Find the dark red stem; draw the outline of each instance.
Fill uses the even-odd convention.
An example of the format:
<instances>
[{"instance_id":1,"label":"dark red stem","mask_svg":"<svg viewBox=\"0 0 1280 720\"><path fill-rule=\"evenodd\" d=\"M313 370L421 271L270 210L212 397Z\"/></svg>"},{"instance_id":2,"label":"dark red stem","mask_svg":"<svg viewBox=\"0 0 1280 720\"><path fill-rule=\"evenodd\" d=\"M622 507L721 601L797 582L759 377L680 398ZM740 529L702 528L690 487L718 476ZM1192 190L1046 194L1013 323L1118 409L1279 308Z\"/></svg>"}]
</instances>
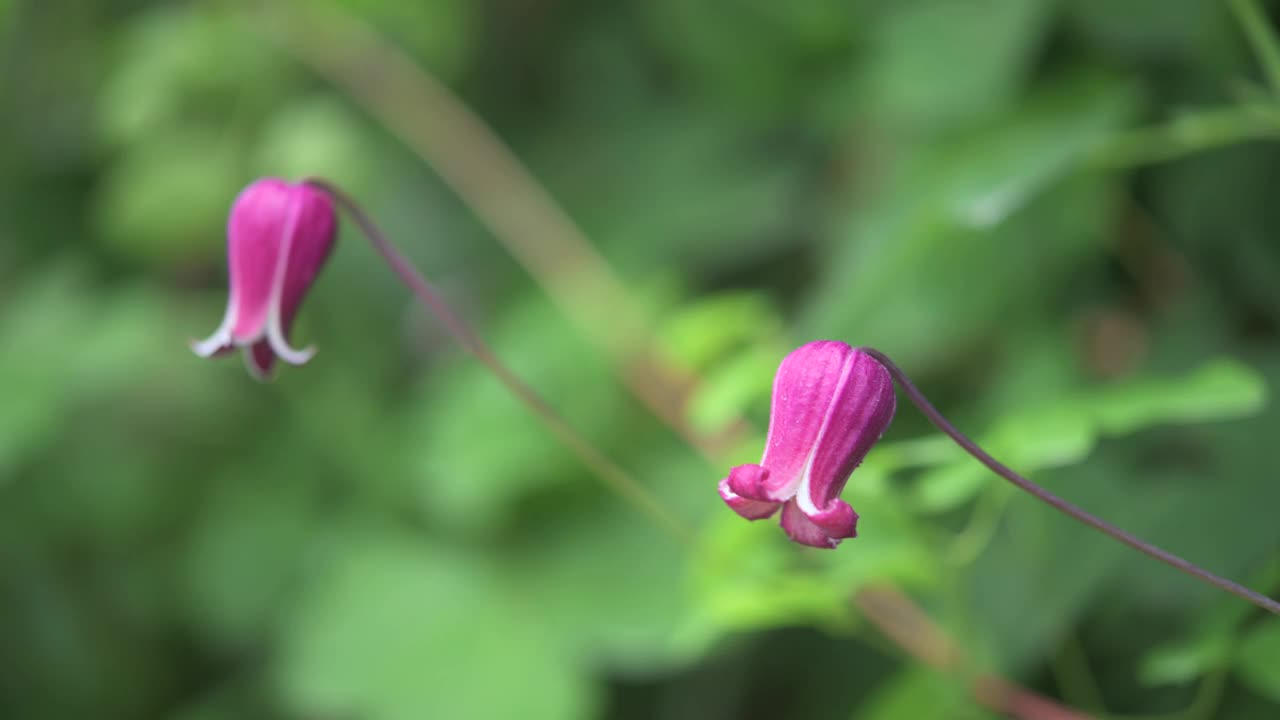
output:
<instances>
[{"instance_id":1,"label":"dark red stem","mask_svg":"<svg viewBox=\"0 0 1280 720\"><path fill-rule=\"evenodd\" d=\"M1214 574L1180 557L1151 544L1097 517L1077 506L1055 495L1015 472L994 458L956 428L933 406L903 371L884 354L877 350L865 347L860 349L875 358L887 368L905 394L934 425L970 454L1002 478L1073 519L1104 533L1136 550L1249 602L1271 613L1280 615L1280 603L1232 581Z\"/></svg>"}]
</instances>

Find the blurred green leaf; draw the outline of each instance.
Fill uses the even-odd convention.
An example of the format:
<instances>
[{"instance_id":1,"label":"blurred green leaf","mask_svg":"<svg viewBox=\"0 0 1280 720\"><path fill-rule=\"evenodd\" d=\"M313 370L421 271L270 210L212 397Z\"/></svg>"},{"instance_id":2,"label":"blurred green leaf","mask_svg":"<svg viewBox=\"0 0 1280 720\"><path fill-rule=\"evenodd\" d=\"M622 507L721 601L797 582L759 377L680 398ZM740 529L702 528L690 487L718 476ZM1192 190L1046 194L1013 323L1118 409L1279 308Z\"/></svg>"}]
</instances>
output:
<instances>
[{"instance_id":1,"label":"blurred green leaf","mask_svg":"<svg viewBox=\"0 0 1280 720\"><path fill-rule=\"evenodd\" d=\"M902 127L928 129L966 123L1007 105L1027 77L1039 44L1044 41L1053 0L920 0L883 6L876 33L870 36L867 61L862 65L871 105L886 124L900 131Z\"/></svg>"},{"instance_id":2,"label":"blurred green leaf","mask_svg":"<svg viewBox=\"0 0 1280 720\"><path fill-rule=\"evenodd\" d=\"M1229 19L1222 4L1201 2L1197 0L1132 0L1119 4L1106 0L1075 0L1062 4L1062 11L1070 26L1087 40L1130 62L1165 59L1211 43L1213 36L1227 26Z\"/></svg>"},{"instance_id":3,"label":"blurred green leaf","mask_svg":"<svg viewBox=\"0 0 1280 720\"><path fill-rule=\"evenodd\" d=\"M678 0L659 0L641 5L652 34L668 56L686 72L682 80L702 93L762 114L792 109L794 103L805 100L802 90L814 83L813 72L846 59L851 38L859 32L862 13L858 3L838 0L815 0L803 3L778 3L767 0L739 0L731 2L689 3Z\"/></svg>"},{"instance_id":4,"label":"blurred green leaf","mask_svg":"<svg viewBox=\"0 0 1280 720\"><path fill-rule=\"evenodd\" d=\"M1236 658L1235 666L1240 679L1253 690L1280 703L1280 623L1272 619L1251 628L1244 633Z\"/></svg>"},{"instance_id":5,"label":"blurred green leaf","mask_svg":"<svg viewBox=\"0 0 1280 720\"><path fill-rule=\"evenodd\" d=\"M748 127L724 125L733 119L695 106L686 108L645 108L616 119L606 134L585 133L573 125L551 135L552 141L540 146L536 164L557 194L577 199L567 206L611 260L629 276L641 278L676 267L717 269L727 256L742 261L759 257L788 244L787 228L797 202L802 200L799 175L786 164L779 164L771 154L756 147Z\"/></svg>"},{"instance_id":6,"label":"blurred green leaf","mask_svg":"<svg viewBox=\"0 0 1280 720\"><path fill-rule=\"evenodd\" d=\"M237 115L274 102L287 75L267 44L252 36L234 16L221 12L211 4L161 5L149 12L140 13L118 39L117 55L101 88L102 133L112 146L147 145L159 133L166 136L176 127L193 122L210 127L224 128L242 119Z\"/></svg>"},{"instance_id":7,"label":"blurred green leaf","mask_svg":"<svg viewBox=\"0 0 1280 720\"><path fill-rule=\"evenodd\" d=\"M210 641L227 650L243 650L268 630L285 597L290 582L298 577L315 515L303 488L281 477L282 473L257 473L250 466L225 475L193 527L184 567L184 596L199 629L210 636ZM247 475L247 482L234 476Z\"/></svg>"},{"instance_id":8,"label":"blurred green leaf","mask_svg":"<svg viewBox=\"0 0 1280 720\"><path fill-rule=\"evenodd\" d=\"M331 178L345 188L362 188L375 174L373 149L358 120L350 110L330 98L321 96L308 98L281 109L264 130L257 157L261 168L257 175L300 179L308 177Z\"/></svg>"},{"instance_id":9,"label":"blurred green leaf","mask_svg":"<svg viewBox=\"0 0 1280 720\"><path fill-rule=\"evenodd\" d=\"M189 128L174 133L151 137L147 143L136 146L104 179L97 200L97 214L110 247L128 259L145 263L161 264L198 257L220 257L225 251L220 239L230 205L246 180L224 136L212 130Z\"/></svg>"},{"instance_id":10,"label":"blurred green leaf","mask_svg":"<svg viewBox=\"0 0 1280 720\"><path fill-rule=\"evenodd\" d=\"M914 668L901 671L886 681L874 695L859 705L856 713L850 716L863 720L899 720L905 718L916 720L974 720L994 718L994 715L976 706L963 687L956 681L924 668Z\"/></svg>"},{"instance_id":11,"label":"blurred green leaf","mask_svg":"<svg viewBox=\"0 0 1280 720\"><path fill-rule=\"evenodd\" d=\"M288 613L278 673L284 700L294 712L305 715L356 716L372 720L433 717L565 719L586 716L592 704L588 685L569 663L554 640L498 581L488 565L408 538L384 533L360 534L344 538L326 557L296 608Z\"/></svg>"},{"instance_id":12,"label":"blurred green leaf","mask_svg":"<svg viewBox=\"0 0 1280 720\"><path fill-rule=\"evenodd\" d=\"M1194 423L1253 414L1263 407L1267 399L1267 389L1262 378L1256 371L1234 360L1219 359L1181 378L1160 378L1140 379L1101 390L1085 401L1100 430L1109 435L1125 434L1157 423Z\"/></svg>"},{"instance_id":13,"label":"blurred green leaf","mask_svg":"<svg viewBox=\"0 0 1280 720\"><path fill-rule=\"evenodd\" d=\"M945 142L919 143L895 161L876 189L860 203L849 207L834 256L815 282L802 325L807 336L841 337L890 351L899 362L916 365L940 361L956 349L958 341L1001 330L1034 308L1015 299L1041 297L1095 247L1107 209L1106 177L1076 175L1077 163L1090 146L1128 116L1132 97L1123 85L1101 76L1083 76L1042 93L985 128Z\"/></svg>"},{"instance_id":14,"label":"blurred green leaf","mask_svg":"<svg viewBox=\"0 0 1280 720\"><path fill-rule=\"evenodd\" d=\"M511 396L510 392L480 364L469 361L438 369L426 379L403 445L406 461L420 479L422 507L428 516L445 527L472 532L492 531L502 525L518 504L534 491L560 486L578 479L589 481L579 462L559 443L538 417ZM522 379L533 387L577 427L590 429L590 436L603 439L620 412L624 402L615 380L595 352L568 328L545 300L530 298L513 307L491 336L495 351ZM577 392L581 388L593 388L590 393Z\"/></svg>"},{"instance_id":15,"label":"blurred green leaf","mask_svg":"<svg viewBox=\"0 0 1280 720\"><path fill-rule=\"evenodd\" d=\"M688 401L688 413L692 427L711 432L723 428L768 398L773 379L779 360L779 352L771 346L749 348L740 352L733 358L707 371Z\"/></svg>"},{"instance_id":16,"label":"blurred green leaf","mask_svg":"<svg viewBox=\"0 0 1280 720\"><path fill-rule=\"evenodd\" d=\"M860 515L859 536L834 553L803 549L788 540L775 519L749 523L726 511L710 524L693 570L695 587L711 618L727 629L739 630L790 625L802 621L838 626L854 621L849 599L859 588L885 581L913 586L929 586L938 581L937 558L923 542L898 499L884 493L866 492L876 484L863 476L857 497L850 500Z\"/></svg>"},{"instance_id":17,"label":"blurred green leaf","mask_svg":"<svg viewBox=\"0 0 1280 720\"><path fill-rule=\"evenodd\" d=\"M765 297L755 293L735 292L701 298L683 305L665 323L661 333L666 347L674 356L694 370L703 370L729 353L751 343L776 337L782 330L783 325L778 313Z\"/></svg>"},{"instance_id":18,"label":"blurred green leaf","mask_svg":"<svg viewBox=\"0 0 1280 720\"><path fill-rule=\"evenodd\" d=\"M466 65L476 31L475 26L476 6L466 0L428 0L408 3L379 0L333 0L364 21L373 24L411 52L433 72L448 78L458 75Z\"/></svg>"},{"instance_id":19,"label":"blurred green leaf","mask_svg":"<svg viewBox=\"0 0 1280 720\"><path fill-rule=\"evenodd\" d=\"M1100 437L1128 434L1157 424L1206 422L1241 417L1257 412L1266 401L1266 387L1257 372L1230 359L1219 359L1179 378L1138 377L1095 390L1083 390L1054 399L1035 409L1009 412L995 427L979 439L980 444L1001 461L1023 474L1079 462L1087 457ZM927 472L920 480L913 495L915 506L926 512L948 511L968 501L987 483L996 480L988 470L958 449L950 454L953 459Z\"/></svg>"},{"instance_id":20,"label":"blurred green leaf","mask_svg":"<svg viewBox=\"0 0 1280 720\"><path fill-rule=\"evenodd\" d=\"M612 497L602 497L590 506L580 501L577 514L562 513L555 528L541 533L539 541L515 553L513 573L549 628L592 666L630 673L651 673L685 660L704 648L707 638L688 634L687 625L693 603L687 580L685 547L661 534L648 519Z\"/></svg>"},{"instance_id":21,"label":"blurred green leaf","mask_svg":"<svg viewBox=\"0 0 1280 720\"><path fill-rule=\"evenodd\" d=\"M1241 626L1250 618L1253 608L1233 597L1220 596L1211 609L1195 618L1193 625L1185 631L1184 636L1158 646L1145 655L1139 667L1139 678L1145 683L1152 685L1179 684L1186 683L1204 674L1223 669L1230 665L1240 644ZM1270 568L1252 584L1262 588L1274 586L1280 580L1280 562L1273 562Z\"/></svg>"},{"instance_id":22,"label":"blurred green leaf","mask_svg":"<svg viewBox=\"0 0 1280 720\"><path fill-rule=\"evenodd\" d=\"M23 282L11 290L10 301L0 308L0 347L21 348L22 352L0 353L0 458L0 485L26 454L55 442L60 430L80 406L125 397L144 403L148 398L136 394L140 387L171 391L182 388L167 397L178 407L205 407L220 391L215 381L192 386L184 373L195 368L194 356L186 357L185 338L158 295L146 291L94 293L85 270L62 263L48 268L33 268ZM178 369L172 359L176 356L193 362Z\"/></svg>"}]
</instances>

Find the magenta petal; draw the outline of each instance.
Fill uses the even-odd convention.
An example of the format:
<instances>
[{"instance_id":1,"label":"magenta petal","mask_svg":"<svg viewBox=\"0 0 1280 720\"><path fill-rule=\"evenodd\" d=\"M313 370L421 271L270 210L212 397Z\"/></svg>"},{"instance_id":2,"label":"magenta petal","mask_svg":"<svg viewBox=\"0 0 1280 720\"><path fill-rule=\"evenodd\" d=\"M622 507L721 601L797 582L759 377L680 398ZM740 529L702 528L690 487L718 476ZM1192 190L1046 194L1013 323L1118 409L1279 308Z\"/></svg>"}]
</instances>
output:
<instances>
[{"instance_id":1,"label":"magenta petal","mask_svg":"<svg viewBox=\"0 0 1280 720\"><path fill-rule=\"evenodd\" d=\"M765 452L761 464L770 470L769 497L778 500L784 500L794 495L801 482L810 457L820 437L829 408L837 394L843 365L850 348L842 342L820 341L806 344L790 353L781 363L774 382L770 420Z\"/></svg>"},{"instance_id":2,"label":"magenta petal","mask_svg":"<svg viewBox=\"0 0 1280 720\"><path fill-rule=\"evenodd\" d=\"M885 367L871 355L838 341L816 341L797 348L782 361L774 381L771 415L765 453L760 464L735 466L718 487L722 498L739 514L753 520L775 513L778 503L784 503L780 524L796 543L834 549L841 539L856 537L858 516L850 505L838 498L850 475L892 421L896 402L892 378Z\"/></svg>"},{"instance_id":3,"label":"magenta petal","mask_svg":"<svg viewBox=\"0 0 1280 720\"><path fill-rule=\"evenodd\" d=\"M296 193L295 186L283 180L268 178L256 181L244 189L233 204L227 227L230 286L230 303L236 309L230 336L239 343L254 342L265 334L277 283L285 257L284 249L291 236Z\"/></svg>"},{"instance_id":4,"label":"magenta petal","mask_svg":"<svg viewBox=\"0 0 1280 720\"><path fill-rule=\"evenodd\" d=\"M832 500L828 506L815 512L810 512L805 508L801 498L797 497L795 503L809 521L820 528L829 536L835 538L852 538L857 536L857 523L859 516L849 504L839 499Z\"/></svg>"},{"instance_id":5,"label":"magenta petal","mask_svg":"<svg viewBox=\"0 0 1280 720\"><path fill-rule=\"evenodd\" d=\"M813 514L837 499L852 472L862 461L870 449L881 437L891 422L896 406L893 382L886 368L868 354L839 343L832 343L843 347L829 349L844 356L838 387L830 405L821 435L814 453L807 484L800 489L808 495L801 505Z\"/></svg>"},{"instance_id":6,"label":"magenta petal","mask_svg":"<svg viewBox=\"0 0 1280 720\"><path fill-rule=\"evenodd\" d=\"M264 339L244 348L245 361L250 374L257 380L265 381L271 378L272 372L276 357L268 341Z\"/></svg>"},{"instance_id":7,"label":"magenta petal","mask_svg":"<svg viewBox=\"0 0 1280 720\"><path fill-rule=\"evenodd\" d=\"M739 515L749 520L756 520L770 517L777 511L781 503L757 500L741 496L734 492L730 485L730 478L726 478L719 484L719 492L722 499Z\"/></svg>"},{"instance_id":8,"label":"magenta petal","mask_svg":"<svg viewBox=\"0 0 1280 720\"><path fill-rule=\"evenodd\" d=\"M314 348L296 349L289 344L288 335L299 306L333 248L336 231L336 217L331 196L314 185L267 178L251 183L235 200L227 226L230 295L222 323L210 338L192 344L192 349L203 358L221 354L233 347L242 347L251 373L262 380L268 376L277 358L296 365L306 363L314 353Z\"/></svg>"},{"instance_id":9,"label":"magenta petal","mask_svg":"<svg viewBox=\"0 0 1280 720\"><path fill-rule=\"evenodd\" d=\"M856 536L856 528L852 526L833 532L814 522L798 507L794 500L784 504L781 515L780 524L788 536L797 543L819 548L830 549L837 547L841 539ZM854 525L856 525L856 515L854 515Z\"/></svg>"},{"instance_id":10,"label":"magenta petal","mask_svg":"<svg viewBox=\"0 0 1280 720\"><path fill-rule=\"evenodd\" d=\"M788 498L776 499L770 493L768 482L770 471L762 466L754 464L746 464L733 467L724 482L736 495L755 500L774 502L779 502Z\"/></svg>"},{"instance_id":11,"label":"magenta petal","mask_svg":"<svg viewBox=\"0 0 1280 720\"><path fill-rule=\"evenodd\" d=\"M281 285L274 316L270 316L267 332L273 348L280 357L293 364L304 364L313 353L308 350L295 350L289 345L288 338L293 320L302 301L331 253L335 240L336 219L331 199L321 190L305 183L294 187L292 227L286 245L282 250L286 258L280 281Z\"/></svg>"}]
</instances>

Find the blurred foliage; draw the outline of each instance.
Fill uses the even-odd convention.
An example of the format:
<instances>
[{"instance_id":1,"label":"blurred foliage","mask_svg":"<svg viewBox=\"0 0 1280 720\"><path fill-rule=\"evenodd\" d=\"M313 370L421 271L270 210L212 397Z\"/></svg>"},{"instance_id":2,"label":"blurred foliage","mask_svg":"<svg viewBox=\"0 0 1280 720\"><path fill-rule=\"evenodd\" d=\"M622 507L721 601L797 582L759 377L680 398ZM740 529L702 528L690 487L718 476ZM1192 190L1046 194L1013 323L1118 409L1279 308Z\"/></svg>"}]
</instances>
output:
<instances>
[{"instance_id":1,"label":"blurred foliage","mask_svg":"<svg viewBox=\"0 0 1280 720\"><path fill-rule=\"evenodd\" d=\"M992 477L902 404L895 427L848 483L862 535L829 554L791 546L772 523L745 523L721 506L713 487L730 465L759 457L774 366L795 343L826 336L883 349L905 366L944 412L1004 460L1076 503L1216 571L1275 594L1280 588L1277 460L1280 412L1266 397L1280 378L1280 209L1271 195L1280 163L1275 24L1280 5L1243 0L811 0L577 2L326 0L404 50L487 120L588 235L652 318L665 355L698 378L683 407L691 427L708 434L748 427L722 458L702 458L626 393L614 361L577 329L423 162L358 102L325 84L263 30L250 2L0 0L0 652L2 717L347 718L990 718L960 678L918 665L868 623L851 598L887 582L914 597L973 663L1082 710L1186 718L1274 718L1280 710L1280 623L1060 517ZM262 174L328 177L359 198L519 374L697 530L690 544L673 539L599 485L532 415L453 345L348 228L295 333L323 349L309 365L257 386L234 361L202 363L183 344L214 329L225 303L222 226L237 189ZM328 59L356 62L333 37L313 37ZM320 4L273 0L285 13L313 13Z\"/></svg>"}]
</instances>

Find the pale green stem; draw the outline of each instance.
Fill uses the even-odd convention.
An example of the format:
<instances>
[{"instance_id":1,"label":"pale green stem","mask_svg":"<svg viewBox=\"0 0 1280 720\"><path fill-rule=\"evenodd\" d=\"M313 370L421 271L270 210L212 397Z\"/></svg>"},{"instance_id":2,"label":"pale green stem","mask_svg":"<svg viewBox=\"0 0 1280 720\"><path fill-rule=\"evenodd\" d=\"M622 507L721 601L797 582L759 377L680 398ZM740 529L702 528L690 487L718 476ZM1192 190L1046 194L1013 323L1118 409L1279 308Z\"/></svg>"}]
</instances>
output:
<instances>
[{"instance_id":1,"label":"pale green stem","mask_svg":"<svg viewBox=\"0 0 1280 720\"><path fill-rule=\"evenodd\" d=\"M693 536L690 528L666 508L658 497L600 451L565 420L545 399L500 361L484 341L448 304L441 295L390 242L368 215L353 199L331 183L317 179L308 179L307 183L327 193L349 215L396 275L440 322L462 347L484 366L522 403L547 426L562 444L566 447L609 488L682 541L689 542Z\"/></svg>"},{"instance_id":2,"label":"pale green stem","mask_svg":"<svg viewBox=\"0 0 1280 720\"><path fill-rule=\"evenodd\" d=\"M1280 44L1267 17L1255 0L1231 0L1228 4L1245 34L1273 92L1280 96Z\"/></svg>"},{"instance_id":3,"label":"pale green stem","mask_svg":"<svg viewBox=\"0 0 1280 720\"><path fill-rule=\"evenodd\" d=\"M1124 168L1169 161L1204 151L1249 141L1280 138L1280 108L1269 105L1250 104L1242 106L1189 112L1165 124L1115 133L1101 141L1086 158L1086 165L1109 169Z\"/></svg>"}]
</instances>

